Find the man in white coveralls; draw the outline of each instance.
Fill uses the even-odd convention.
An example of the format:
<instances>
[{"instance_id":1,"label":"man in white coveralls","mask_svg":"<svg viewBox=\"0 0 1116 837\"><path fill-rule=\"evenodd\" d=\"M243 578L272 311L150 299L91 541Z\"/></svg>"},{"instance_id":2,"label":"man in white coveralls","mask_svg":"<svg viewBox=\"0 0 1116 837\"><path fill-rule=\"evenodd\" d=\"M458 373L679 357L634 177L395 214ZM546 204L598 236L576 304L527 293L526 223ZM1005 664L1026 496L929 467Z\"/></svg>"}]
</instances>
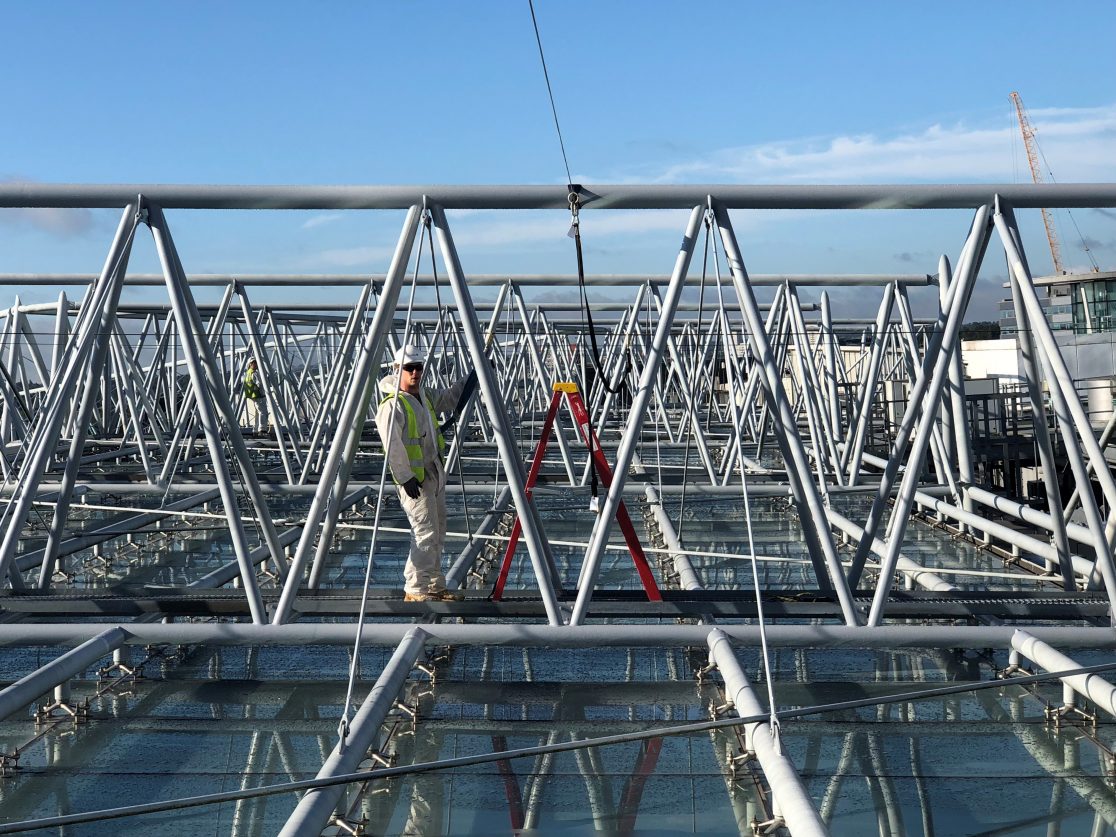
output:
<instances>
[{"instance_id":1,"label":"man in white coveralls","mask_svg":"<svg viewBox=\"0 0 1116 837\"><path fill-rule=\"evenodd\" d=\"M475 372L439 393L426 390L421 385L426 359L425 351L408 344L395 353L391 372L378 382L383 396L376 415L377 428L385 450L390 471L398 488L400 501L411 525L412 541L404 572L405 601L461 601L463 593L447 590L441 562L447 527L446 476L443 460L445 443L437 418L438 413L454 412L467 387L470 393L476 382Z\"/></svg>"}]
</instances>

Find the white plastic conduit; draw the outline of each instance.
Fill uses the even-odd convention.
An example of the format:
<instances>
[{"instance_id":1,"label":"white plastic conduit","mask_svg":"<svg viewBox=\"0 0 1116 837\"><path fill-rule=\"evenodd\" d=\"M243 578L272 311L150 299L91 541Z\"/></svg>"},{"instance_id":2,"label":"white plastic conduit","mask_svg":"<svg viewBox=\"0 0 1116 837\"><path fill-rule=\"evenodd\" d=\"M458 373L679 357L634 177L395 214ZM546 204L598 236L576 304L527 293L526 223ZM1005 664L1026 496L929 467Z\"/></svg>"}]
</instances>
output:
<instances>
[{"instance_id":1,"label":"white plastic conduit","mask_svg":"<svg viewBox=\"0 0 1116 837\"><path fill-rule=\"evenodd\" d=\"M796 837L828 836L829 832L819 813L790 760L782 753L771 733L771 727L766 723L745 724L746 741L756 756L771 788L775 813L783 818L789 831ZM710 661L716 664L724 680L727 697L734 705L736 713L741 717L764 713L739 664L728 636L718 628L708 633L707 641L710 651Z\"/></svg>"}]
</instances>

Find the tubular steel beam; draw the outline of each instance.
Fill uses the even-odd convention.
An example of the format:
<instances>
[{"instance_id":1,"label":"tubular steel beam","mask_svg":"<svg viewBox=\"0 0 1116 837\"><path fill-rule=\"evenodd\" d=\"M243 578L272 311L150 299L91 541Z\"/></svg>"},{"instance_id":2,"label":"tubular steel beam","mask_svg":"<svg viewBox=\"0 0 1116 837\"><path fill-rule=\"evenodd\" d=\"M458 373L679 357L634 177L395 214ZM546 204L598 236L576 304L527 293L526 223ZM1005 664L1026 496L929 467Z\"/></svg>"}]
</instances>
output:
<instances>
[{"instance_id":1,"label":"tubular steel beam","mask_svg":"<svg viewBox=\"0 0 1116 837\"><path fill-rule=\"evenodd\" d=\"M393 255L389 272L390 281L383 287L375 315L354 365L350 383L338 416L335 436L319 479L301 538L295 551L280 600L272 618L274 624L283 624L289 617L308 563L315 548L315 538L321 537L317 549L327 550L339 510L337 505L344 494L369 403L377 383L376 375L399 296L418 227L420 212L419 206L412 205L407 215Z\"/></svg>"},{"instance_id":2,"label":"tubular steel beam","mask_svg":"<svg viewBox=\"0 0 1116 837\"><path fill-rule=\"evenodd\" d=\"M60 684L78 675L96 662L124 645L130 635L121 627L110 627L0 691L0 722Z\"/></svg>"},{"instance_id":3,"label":"tubular steel beam","mask_svg":"<svg viewBox=\"0 0 1116 837\"><path fill-rule=\"evenodd\" d=\"M460 311L464 334L477 375L479 389L494 429L500 456L522 527L523 538L547 613L548 622L553 625L562 624L564 620L555 591L555 582L558 577L549 547L543 536L543 527L531 497L525 491L526 475L505 406L498 393L494 373L485 353L485 344L445 214L440 206L434 205L430 209L437 238Z\"/></svg>"},{"instance_id":4,"label":"tubular steel beam","mask_svg":"<svg viewBox=\"0 0 1116 837\"><path fill-rule=\"evenodd\" d=\"M203 274L195 273L187 277L190 285L220 287L235 283L245 286L346 287L383 283L385 274L245 274L223 273ZM927 286L937 283L937 277L929 274L752 274L754 286L777 286L788 283L798 286L849 287L885 285L893 282L901 286ZM472 274L467 278L470 286L501 286L510 282L519 287L551 287L555 285L577 285L580 279L574 274L515 274ZM63 286L89 284L97 278L95 274L81 273L0 273L0 285L35 286ZM669 283L670 276L663 274L593 274L585 277L586 284L597 286L637 286L645 284L661 285ZM164 282L159 274L133 273L125 278L124 286L161 286ZM436 285L435 276L419 274L416 284L420 289Z\"/></svg>"},{"instance_id":5,"label":"tubular steel beam","mask_svg":"<svg viewBox=\"0 0 1116 837\"><path fill-rule=\"evenodd\" d=\"M64 403L73 397L83 365L91 356L96 359L99 344L107 344L120 283L125 272L138 221L135 204L129 203L124 210L102 271L96 283L87 290L86 300L90 303L80 314L64 353L63 370L55 379L30 441L28 458L15 484L15 492L0 516L0 525L4 525L4 535L0 547L0 580L6 572L14 588L24 585L14 563L18 542L39 482L48 468L68 413ZM64 479L60 489L65 493L70 487Z\"/></svg>"},{"instance_id":6,"label":"tubular steel beam","mask_svg":"<svg viewBox=\"0 0 1116 837\"><path fill-rule=\"evenodd\" d=\"M335 747L318 774L319 779L355 772L370 750L378 746L382 725L389 711L393 709L404 682L424 649L425 632L419 627L410 627L350 723L345 736ZM345 791L343 784L312 789L306 793L279 833L280 837L300 837L323 832Z\"/></svg>"},{"instance_id":7,"label":"tubular steel beam","mask_svg":"<svg viewBox=\"0 0 1116 837\"><path fill-rule=\"evenodd\" d=\"M205 434L210 455L214 467L246 597L252 609L253 621L263 623L266 618L253 565L249 558L250 549L235 491L232 486L231 470L225 457L224 440L219 421L222 412L226 421L226 434L235 456L242 464L242 474L250 493L255 486L256 507L264 530L270 529L269 545L273 555L278 556L277 538L257 483L224 389L215 374L215 366L209 343L204 338L196 308L192 308L193 298L181 282L182 270L164 215L159 207L145 200L142 205L148 212L147 220L165 276L168 290L179 329L188 336L183 345L199 419Z\"/></svg>"},{"instance_id":8,"label":"tubular steel beam","mask_svg":"<svg viewBox=\"0 0 1116 837\"><path fill-rule=\"evenodd\" d=\"M166 209L404 209L425 201L450 209L569 209L569 188L557 185L304 185L75 184L51 184L11 181L0 184L0 207L71 208L114 208L123 206L141 193ZM714 194L726 209L970 209L990 201L997 193L1017 208L1059 208L1116 207L1116 184L968 184L748 185L714 184L659 185L583 185L578 188L582 209L687 209Z\"/></svg>"},{"instance_id":9,"label":"tubular steel beam","mask_svg":"<svg viewBox=\"0 0 1116 837\"><path fill-rule=\"evenodd\" d=\"M770 342L764 328L727 210L718 200L711 202L742 313L748 324L748 339L758 363L762 365L764 389L777 415L774 422L777 439L793 485L797 483L795 502L809 546L819 586L829 585L837 593L847 625L857 625L861 619L853 604L848 581L841 566L825 515L824 506L818 488L814 483L807 458L772 351Z\"/></svg>"},{"instance_id":10,"label":"tubular steel beam","mask_svg":"<svg viewBox=\"0 0 1116 837\"><path fill-rule=\"evenodd\" d=\"M746 724L744 730L748 746L756 755L770 786L776 816L784 819L788 829L794 837L818 837L830 834L793 764L783 751L778 738L778 727L766 723L755 722ZM764 711L751 688L735 654L728 636L719 628L708 633L709 660L716 664L724 680L727 699L740 717L754 716Z\"/></svg>"},{"instance_id":11,"label":"tubular steel beam","mask_svg":"<svg viewBox=\"0 0 1116 837\"><path fill-rule=\"evenodd\" d=\"M673 624L552 625L530 624L469 624L431 623L423 625L427 645L503 645L521 647L705 647L709 626ZM876 628L842 625L794 625L772 624L765 627L769 647L814 647L871 649L1008 647L1016 628L1009 626L939 625L882 625ZM353 623L297 623L278 625L256 625L245 623L131 623L123 625L129 645L163 644L176 645L252 646L353 645L356 629ZM107 628L105 624L59 623L55 624L0 624L0 646L37 646L81 643ZM1029 634L1054 646L1064 648L1095 648L1116 650L1116 637L1108 627L1029 626ZM371 646L397 646L413 625L401 623L365 623L361 643ZM760 626L721 624L720 628L737 644L759 646ZM452 605L445 605L446 616L452 614Z\"/></svg>"},{"instance_id":12,"label":"tubular steel beam","mask_svg":"<svg viewBox=\"0 0 1116 837\"><path fill-rule=\"evenodd\" d=\"M613 466L613 477L600 512L595 521L581 572L581 584L570 621L572 625L581 624L595 588L602 557L612 522L620 507L624 487L653 391L658 379L674 314L688 271L703 215L703 206L693 207L676 260L672 281L666 296L646 363L633 396L629 416Z\"/></svg>"},{"instance_id":13,"label":"tubular steel beam","mask_svg":"<svg viewBox=\"0 0 1116 837\"><path fill-rule=\"evenodd\" d=\"M1065 654L1036 638L1033 634L1023 630L1016 630L1011 639L1011 648L1049 671L1069 670L1081 667L1081 665ZM1063 677L1063 682L1074 691L1089 700L1110 715L1116 715L1116 687L1099 675L1094 674Z\"/></svg>"}]
</instances>

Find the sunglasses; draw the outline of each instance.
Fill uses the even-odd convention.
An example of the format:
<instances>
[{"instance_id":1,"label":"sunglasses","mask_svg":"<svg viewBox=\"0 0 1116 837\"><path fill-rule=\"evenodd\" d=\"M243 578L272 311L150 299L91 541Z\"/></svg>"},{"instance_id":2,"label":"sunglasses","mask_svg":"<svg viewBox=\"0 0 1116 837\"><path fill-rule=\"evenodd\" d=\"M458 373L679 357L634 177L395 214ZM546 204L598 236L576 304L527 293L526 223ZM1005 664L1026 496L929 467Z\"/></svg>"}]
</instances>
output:
<instances>
[{"instance_id":1,"label":"sunglasses","mask_svg":"<svg viewBox=\"0 0 1116 837\"><path fill-rule=\"evenodd\" d=\"M402 365L402 369L406 372L411 373L421 372L425 366L421 363L411 363Z\"/></svg>"}]
</instances>

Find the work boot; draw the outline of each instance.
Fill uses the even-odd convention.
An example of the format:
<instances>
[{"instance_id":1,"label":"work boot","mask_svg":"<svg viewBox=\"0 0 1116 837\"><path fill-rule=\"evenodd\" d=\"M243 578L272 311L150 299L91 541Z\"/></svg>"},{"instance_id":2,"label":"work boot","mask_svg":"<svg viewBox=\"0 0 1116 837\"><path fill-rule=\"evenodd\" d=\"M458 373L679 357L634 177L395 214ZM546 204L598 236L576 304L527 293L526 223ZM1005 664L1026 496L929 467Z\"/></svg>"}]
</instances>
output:
<instances>
[{"instance_id":1,"label":"work boot","mask_svg":"<svg viewBox=\"0 0 1116 837\"><path fill-rule=\"evenodd\" d=\"M406 592L404 598L404 602L427 602L439 600L439 598L435 595L424 593L418 593Z\"/></svg>"},{"instance_id":2,"label":"work boot","mask_svg":"<svg viewBox=\"0 0 1116 837\"><path fill-rule=\"evenodd\" d=\"M458 590L444 589L430 593L430 598L434 600L443 601L459 602L465 599L464 593Z\"/></svg>"}]
</instances>

